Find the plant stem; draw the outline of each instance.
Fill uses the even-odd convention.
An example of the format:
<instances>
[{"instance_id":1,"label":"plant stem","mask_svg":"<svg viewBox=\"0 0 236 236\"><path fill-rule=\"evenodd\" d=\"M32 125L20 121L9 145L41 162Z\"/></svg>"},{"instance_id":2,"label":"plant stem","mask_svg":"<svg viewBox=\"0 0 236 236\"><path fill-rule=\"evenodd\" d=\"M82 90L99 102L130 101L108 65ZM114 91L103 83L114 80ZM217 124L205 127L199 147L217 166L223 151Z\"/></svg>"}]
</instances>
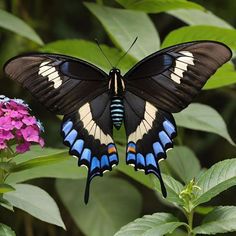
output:
<instances>
[{"instance_id":1,"label":"plant stem","mask_svg":"<svg viewBox=\"0 0 236 236\"><path fill-rule=\"evenodd\" d=\"M193 218L194 212L192 211L188 212L187 211L186 217L187 215L188 225L189 225L188 232L188 236L192 236L196 234L193 233Z\"/></svg>"}]
</instances>

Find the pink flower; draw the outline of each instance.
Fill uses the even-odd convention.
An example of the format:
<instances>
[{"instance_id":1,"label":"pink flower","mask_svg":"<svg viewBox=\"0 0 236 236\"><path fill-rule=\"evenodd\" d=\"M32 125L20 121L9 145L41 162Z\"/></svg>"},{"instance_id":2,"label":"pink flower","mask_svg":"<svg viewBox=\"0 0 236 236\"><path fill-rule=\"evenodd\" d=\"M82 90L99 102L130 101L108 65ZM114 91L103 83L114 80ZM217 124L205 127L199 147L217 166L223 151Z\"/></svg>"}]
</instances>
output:
<instances>
[{"instance_id":1,"label":"pink flower","mask_svg":"<svg viewBox=\"0 0 236 236\"><path fill-rule=\"evenodd\" d=\"M23 100L19 99L10 99L0 94L0 149L4 149L8 147L8 145L13 144L17 144L16 148L16 152L23 153L29 150L32 143L38 143L42 148L44 145L44 140L40 136L41 131L43 131L43 127L39 121L35 117L30 115L30 109L27 104L25 104Z\"/></svg>"}]
</instances>

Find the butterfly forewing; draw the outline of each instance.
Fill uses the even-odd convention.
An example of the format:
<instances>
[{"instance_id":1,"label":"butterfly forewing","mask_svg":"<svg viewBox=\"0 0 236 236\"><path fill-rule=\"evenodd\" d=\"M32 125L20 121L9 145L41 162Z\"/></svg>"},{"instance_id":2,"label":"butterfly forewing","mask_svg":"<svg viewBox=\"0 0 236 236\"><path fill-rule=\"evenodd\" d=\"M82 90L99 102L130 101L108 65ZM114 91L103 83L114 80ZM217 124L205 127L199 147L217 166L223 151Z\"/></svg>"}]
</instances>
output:
<instances>
[{"instance_id":1,"label":"butterfly forewing","mask_svg":"<svg viewBox=\"0 0 236 236\"><path fill-rule=\"evenodd\" d=\"M199 92L209 78L214 74L217 69L231 58L231 51L224 45L218 42L204 41L197 42L186 43L167 48L157 52L144 59L131 69L124 77L126 84L126 89L148 101L157 107L169 112L179 112L187 106Z\"/></svg>"},{"instance_id":2,"label":"butterfly forewing","mask_svg":"<svg viewBox=\"0 0 236 236\"><path fill-rule=\"evenodd\" d=\"M4 70L9 77L19 82L27 89L45 106L54 113L63 115L72 112L80 106L106 91L108 88L108 75L98 68L84 61L61 55L53 54L38 54L23 55L12 59L6 63Z\"/></svg>"}]
</instances>

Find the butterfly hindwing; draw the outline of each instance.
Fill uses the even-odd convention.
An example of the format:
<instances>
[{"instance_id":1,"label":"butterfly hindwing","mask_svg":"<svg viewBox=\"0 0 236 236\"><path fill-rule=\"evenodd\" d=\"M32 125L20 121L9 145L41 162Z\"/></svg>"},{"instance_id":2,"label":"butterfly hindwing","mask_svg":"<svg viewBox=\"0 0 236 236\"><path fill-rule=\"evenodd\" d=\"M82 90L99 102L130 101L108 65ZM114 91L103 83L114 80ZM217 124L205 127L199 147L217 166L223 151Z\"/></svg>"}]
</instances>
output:
<instances>
[{"instance_id":1,"label":"butterfly hindwing","mask_svg":"<svg viewBox=\"0 0 236 236\"><path fill-rule=\"evenodd\" d=\"M166 152L168 149L173 147L173 139L176 135L176 126L172 115L169 113L155 107L150 103L128 91L127 90L124 96L125 120L125 125L128 142L127 147L127 151L126 160L127 164L134 165L135 169L136 170L140 169L145 171L145 174L154 173L159 179L161 184L163 196L166 196L166 192L164 184L161 175L158 162L162 159L166 157Z\"/></svg>"},{"instance_id":2,"label":"butterfly hindwing","mask_svg":"<svg viewBox=\"0 0 236 236\"><path fill-rule=\"evenodd\" d=\"M56 54L34 53L36 54L29 54L16 57L7 62L4 68L5 73L14 80L19 82L27 89L47 108L54 113L63 115L72 112L77 108L101 94L107 90L108 79L108 75L98 68L84 61L78 59Z\"/></svg>"},{"instance_id":3,"label":"butterfly hindwing","mask_svg":"<svg viewBox=\"0 0 236 236\"><path fill-rule=\"evenodd\" d=\"M88 174L86 190L85 195L85 202L88 203L89 191L89 186L92 179L96 176L103 176L104 171L111 170L113 165L118 165L118 156L117 152L116 147L112 138L112 124L109 111L110 107L110 98L108 93L104 93L91 101L85 104L76 111L71 114L65 115L62 125L62 134L64 142L70 149L70 154L78 157L78 166L85 165L88 169Z\"/></svg>"},{"instance_id":4,"label":"butterfly hindwing","mask_svg":"<svg viewBox=\"0 0 236 236\"><path fill-rule=\"evenodd\" d=\"M210 41L198 41L196 42L184 43L161 50L145 58L124 75L124 79L126 84L126 89L141 97L157 107L171 113L180 111L188 105L199 92L209 78L214 74L216 70L231 58L231 50L221 43Z\"/></svg>"}]
</instances>

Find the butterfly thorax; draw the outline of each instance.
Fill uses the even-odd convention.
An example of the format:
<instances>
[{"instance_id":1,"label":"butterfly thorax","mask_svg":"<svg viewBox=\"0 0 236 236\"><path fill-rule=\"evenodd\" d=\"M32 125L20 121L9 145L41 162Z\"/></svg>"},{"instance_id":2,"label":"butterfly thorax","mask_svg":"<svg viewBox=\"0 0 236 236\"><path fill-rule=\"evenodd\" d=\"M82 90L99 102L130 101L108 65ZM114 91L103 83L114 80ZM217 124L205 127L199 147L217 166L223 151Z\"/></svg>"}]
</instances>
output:
<instances>
[{"instance_id":1,"label":"butterfly thorax","mask_svg":"<svg viewBox=\"0 0 236 236\"><path fill-rule=\"evenodd\" d=\"M123 97L123 93L125 88L124 82L120 73L120 70L115 68L114 68L110 71L109 75L109 79L110 79L109 83L109 87L111 99L110 110L112 122L116 129L118 129L121 127L124 115Z\"/></svg>"}]
</instances>

